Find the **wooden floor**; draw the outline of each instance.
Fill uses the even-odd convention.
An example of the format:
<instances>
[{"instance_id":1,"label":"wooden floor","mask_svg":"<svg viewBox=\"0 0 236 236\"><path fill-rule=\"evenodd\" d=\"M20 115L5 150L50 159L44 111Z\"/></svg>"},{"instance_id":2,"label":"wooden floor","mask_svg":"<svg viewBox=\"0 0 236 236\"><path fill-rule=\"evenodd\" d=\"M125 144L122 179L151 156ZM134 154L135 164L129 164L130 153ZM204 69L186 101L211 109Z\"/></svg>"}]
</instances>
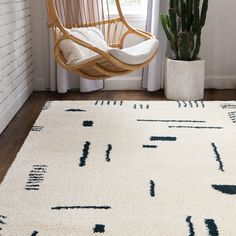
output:
<instances>
[{"instance_id":1,"label":"wooden floor","mask_svg":"<svg viewBox=\"0 0 236 236\"><path fill-rule=\"evenodd\" d=\"M17 114L5 130L0 136L0 182L2 181L7 171L11 165L21 147L29 132L36 120L42 108L46 101L51 100L166 100L162 92L155 92L151 93L144 91L99 91L94 93L84 94L77 92L73 92L63 95L54 93L46 92L34 92L22 108ZM205 100L236 100L236 90L209 90L205 92Z\"/></svg>"}]
</instances>

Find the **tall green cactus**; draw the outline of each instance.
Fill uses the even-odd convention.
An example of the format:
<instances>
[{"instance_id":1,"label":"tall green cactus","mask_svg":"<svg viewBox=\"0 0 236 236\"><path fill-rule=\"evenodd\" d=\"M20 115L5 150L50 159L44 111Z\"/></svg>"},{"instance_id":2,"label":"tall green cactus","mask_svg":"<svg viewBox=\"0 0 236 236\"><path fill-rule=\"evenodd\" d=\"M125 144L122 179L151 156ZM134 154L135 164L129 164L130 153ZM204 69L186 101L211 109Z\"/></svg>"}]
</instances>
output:
<instances>
[{"instance_id":1,"label":"tall green cactus","mask_svg":"<svg viewBox=\"0 0 236 236\"><path fill-rule=\"evenodd\" d=\"M170 0L169 9L169 15L161 15L161 22L166 35L170 43L172 49L175 55L175 60L182 60L187 61L196 60L200 50L201 42L201 37L202 29L205 25L208 7L208 0Z\"/></svg>"}]
</instances>

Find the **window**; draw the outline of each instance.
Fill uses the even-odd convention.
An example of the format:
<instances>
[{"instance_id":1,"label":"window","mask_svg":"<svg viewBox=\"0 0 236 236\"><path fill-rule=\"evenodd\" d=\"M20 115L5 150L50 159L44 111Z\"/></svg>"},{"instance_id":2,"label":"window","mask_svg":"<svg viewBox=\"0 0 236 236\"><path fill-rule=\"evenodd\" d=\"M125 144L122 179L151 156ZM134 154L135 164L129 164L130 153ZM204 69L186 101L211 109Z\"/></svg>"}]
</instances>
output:
<instances>
[{"instance_id":1,"label":"window","mask_svg":"<svg viewBox=\"0 0 236 236\"><path fill-rule=\"evenodd\" d=\"M120 3L123 11L125 15L142 15L142 16L146 15L147 1L149 0L120 0ZM113 0L108 0L110 5L115 7L115 1Z\"/></svg>"}]
</instances>

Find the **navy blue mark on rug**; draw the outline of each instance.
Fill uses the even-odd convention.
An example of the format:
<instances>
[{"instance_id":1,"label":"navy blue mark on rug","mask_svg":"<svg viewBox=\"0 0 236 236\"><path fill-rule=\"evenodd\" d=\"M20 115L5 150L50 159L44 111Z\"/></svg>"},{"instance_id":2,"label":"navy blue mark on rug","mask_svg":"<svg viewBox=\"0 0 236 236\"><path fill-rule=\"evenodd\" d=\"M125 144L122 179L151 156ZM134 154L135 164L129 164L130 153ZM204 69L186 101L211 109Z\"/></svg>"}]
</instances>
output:
<instances>
[{"instance_id":1,"label":"navy blue mark on rug","mask_svg":"<svg viewBox=\"0 0 236 236\"><path fill-rule=\"evenodd\" d=\"M232 104L227 103L219 105L222 107L220 108L227 109L236 109L236 104Z\"/></svg>"},{"instance_id":2,"label":"navy blue mark on rug","mask_svg":"<svg viewBox=\"0 0 236 236\"><path fill-rule=\"evenodd\" d=\"M205 223L208 230L209 236L218 236L219 234L217 226L214 220L212 219L205 219Z\"/></svg>"},{"instance_id":3,"label":"navy blue mark on rug","mask_svg":"<svg viewBox=\"0 0 236 236\"><path fill-rule=\"evenodd\" d=\"M143 145L142 147L144 148L153 149L157 148L157 145Z\"/></svg>"},{"instance_id":4,"label":"navy blue mark on rug","mask_svg":"<svg viewBox=\"0 0 236 236\"><path fill-rule=\"evenodd\" d=\"M27 181L25 186L25 190L30 191L36 191L40 190L40 184L43 182L45 173L47 172L47 165L33 165L33 166L29 174L29 176L28 181Z\"/></svg>"},{"instance_id":5,"label":"navy blue mark on rug","mask_svg":"<svg viewBox=\"0 0 236 236\"><path fill-rule=\"evenodd\" d=\"M35 132L39 132L45 127L42 126L38 126L36 125L32 127L31 131Z\"/></svg>"},{"instance_id":6,"label":"navy blue mark on rug","mask_svg":"<svg viewBox=\"0 0 236 236\"><path fill-rule=\"evenodd\" d=\"M150 180L150 195L151 197L155 197L155 182L152 180Z\"/></svg>"},{"instance_id":7,"label":"navy blue mark on rug","mask_svg":"<svg viewBox=\"0 0 236 236\"><path fill-rule=\"evenodd\" d=\"M109 206L57 206L55 207L51 207L51 210L66 210L81 209L87 209L102 210L108 210L112 208Z\"/></svg>"},{"instance_id":8,"label":"navy blue mark on rug","mask_svg":"<svg viewBox=\"0 0 236 236\"><path fill-rule=\"evenodd\" d=\"M96 233L105 233L105 225L101 224L96 224L94 228L93 227L93 232Z\"/></svg>"},{"instance_id":9,"label":"navy blue mark on rug","mask_svg":"<svg viewBox=\"0 0 236 236\"><path fill-rule=\"evenodd\" d=\"M151 136L150 139L150 141L177 141L177 137L165 136Z\"/></svg>"},{"instance_id":10,"label":"navy blue mark on rug","mask_svg":"<svg viewBox=\"0 0 236 236\"><path fill-rule=\"evenodd\" d=\"M191 216L187 216L186 221L188 225L189 231L189 236L194 236L195 234L195 233L192 221L191 220L192 217Z\"/></svg>"},{"instance_id":11,"label":"navy blue mark on rug","mask_svg":"<svg viewBox=\"0 0 236 236\"><path fill-rule=\"evenodd\" d=\"M205 108L205 103L202 101L177 101L178 107L181 108Z\"/></svg>"},{"instance_id":12,"label":"navy blue mark on rug","mask_svg":"<svg viewBox=\"0 0 236 236\"><path fill-rule=\"evenodd\" d=\"M198 120L168 120L170 119L162 120L149 119L137 119L138 122L152 122L167 123L206 123L206 121Z\"/></svg>"},{"instance_id":13,"label":"navy blue mark on rug","mask_svg":"<svg viewBox=\"0 0 236 236\"><path fill-rule=\"evenodd\" d=\"M140 110L145 109L149 109L150 107L150 105L148 104L134 104L134 107L132 108L137 109L142 109Z\"/></svg>"},{"instance_id":14,"label":"navy blue mark on rug","mask_svg":"<svg viewBox=\"0 0 236 236\"><path fill-rule=\"evenodd\" d=\"M78 109L68 109L64 111L68 112L86 112L86 110Z\"/></svg>"},{"instance_id":15,"label":"navy blue mark on rug","mask_svg":"<svg viewBox=\"0 0 236 236\"><path fill-rule=\"evenodd\" d=\"M222 163L221 157L219 153L216 145L215 144L215 143L210 144L212 145L213 150L215 154L216 160L219 164L219 170L223 172L224 172L223 161Z\"/></svg>"},{"instance_id":16,"label":"navy blue mark on rug","mask_svg":"<svg viewBox=\"0 0 236 236\"><path fill-rule=\"evenodd\" d=\"M82 167L84 167L86 164L86 159L88 158L89 150L91 143L88 141L86 141L84 145L83 152L82 156L80 158L80 162L79 166Z\"/></svg>"},{"instance_id":17,"label":"navy blue mark on rug","mask_svg":"<svg viewBox=\"0 0 236 236\"><path fill-rule=\"evenodd\" d=\"M191 129L223 129L223 127L209 126L210 127L204 126L167 126L170 128L176 128Z\"/></svg>"},{"instance_id":18,"label":"navy blue mark on rug","mask_svg":"<svg viewBox=\"0 0 236 236\"><path fill-rule=\"evenodd\" d=\"M94 122L92 121L90 121L86 120L88 121L83 121L83 126L86 127L93 127Z\"/></svg>"},{"instance_id":19,"label":"navy blue mark on rug","mask_svg":"<svg viewBox=\"0 0 236 236\"><path fill-rule=\"evenodd\" d=\"M212 184L212 188L216 190L225 194L232 195L236 195L236 185L218 185L214 184L213 186Z\"/></svg>"},{"instance_id":20,"label":"navy blue mark on rug","mask_svg":"<svg viewBox=\"0 0 236 236\"><path fill-rule=\"evenodd\" d=\"M122 106L123 105L123 101L107 101L104 100L100 101L96 101L94 105L97 106L97 105L104 106L104 105L111 106Z\"/></svg>"},{"instance_id":21,"label":"navy blue mark on rug","mask_svg":"<svg viewBox=\"0 0 236 236\"><path fill-rule=\"evenodd\" d=\"M51 107L52 101L47 101L43 107L42 110L47 110Z\"/></svg>"},{"instance_id":22,"label":"navy blue mark on rug","mask_svg":"<svg viewBox=\"0 0 236 236\"><path fill-rule=\"evenodd\" d=\"M236 112L228 112L228 116L231 121L236 124Z\"/></svg>"},{"instance_id":23,"label":"navy blue mark on rug","mask_svg":"<svg viewBox=\"0 0 236 236\"><path fill-rule=\"evenodd\" d=\"M38 235L39 232L37 231L33 231L31 235L31 236L35 236Z\"/></svg>"},{"instance_id":24,"label":"navy blue mark on rug","mask_svg":"<svg viewBox=\"0 0 236 236\"><path fill-rule=\"evenodd\" d=\"M8 217L1 215L0 216L0 224L5 225L6 223L5 224L5 219Z\"/></svg>"},{"instance_id":25,"label":"navy blue mark on rug","mask_svg":"<svg viewBox=\"0 0 236 236\"><path fill-rule=\"evenodd\" d=\"M107 147L105 158L107 162L110 162L111 161L110 156L112 149L112 145L110 144L108 144Z\"/></svg>"},{"instance_id":26,"label":"navy blue mark on rug","mask_svg":"<svg viewBox=\"0 0 236 236\"><path fill-rule=\"evenodd\" d=\"M6 225L5 219L6 221L7 217L6 216L0 215L0 231L2 230L2 226L1 225Z\"/></svg>"}]
</instances>

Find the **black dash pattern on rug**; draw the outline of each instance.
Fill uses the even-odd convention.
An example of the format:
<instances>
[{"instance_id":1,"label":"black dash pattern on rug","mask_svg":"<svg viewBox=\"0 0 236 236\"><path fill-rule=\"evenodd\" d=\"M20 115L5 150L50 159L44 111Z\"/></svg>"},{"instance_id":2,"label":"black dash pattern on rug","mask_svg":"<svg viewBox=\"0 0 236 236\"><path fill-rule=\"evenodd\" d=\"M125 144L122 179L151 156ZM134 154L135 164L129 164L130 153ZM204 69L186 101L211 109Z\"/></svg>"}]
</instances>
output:
<instances>
[{"instance_id":1,"label":"black dash pattern on rug","mask_svg":"<svg viewBox=\"0 0 236 236\"><path fill-rule=\"evenodd\" d=\"M38 235L39 232L37 231L33 231L33 234L32 232L31 236L35 236Z\"/></svg>"},{"instance_id":2,"label":"black dash pattern on rug","mask_svg":"<svg viewBox=\"0 0 236 236\"><path fill-rule=\"evenodd\" d=\"M216 159L216 160L219 164L219 170L223 172L224 172L224 168L223 163L221 159L221 157L218 151L217 147L215 143L212 143L211 145L213 149Z\"/></svg>"},{"instance_id":3,"label":"black dash pattern on rug","mask_svg":"<svg viewBox=\"0 0 236 236\"><path fill-rule=\"evenodd\" d=\"M106 106L104 105L109 106L122 106L123 105L123 101L107 101L101 100L103 101L96 101L94 105L96 106L100 105L101 106Z\"/></svg>"},{"instance_id":4,"label":"black dash pattern on rug","mask_svg":"<svg viewBox=\"0 0 236 236\"><path fill-rule=\"evenodd\" d=\"M150 195L151 197L155 197L155 182L152 180L150 180Z\"/></svg>"},{"instance_id":5,"label":"black dash pattern on rug","mask_svg":"<svg viewBox=\"0 0 236 236\"><path fill-rule=\"evenodd\" d=\"M142 147L144 148L153 149L157 148L157 145L143 145Z\"/></svg>"},{"instance_id":6,"label":"black dash pattern on rug","mask_svg":"<svg viewBox=\"0 0 236 236\"><path fill-rule=\"evenodd\" d=\"M223 127L210 126L206 127L208 126L167 126L170 128L175 128L190 129L223 129Z\"/></svg>"},{"instance_id":7,"label":"black dash pattern on rug","mask_svg":"<svg viewBox=\"0 0 236 236\"><path fill-rule=\"evenodd\" d=\"M109 206L57 206L55 207L51 207L51 210L66 210L81 209L87 209L102 210L108 210L112 208Z\"/></svg>"},{"instance_id":8,"label":"black dash pattern on rug","mask_svg":"<svg viewBox=\"0 0 236 236\"><path fill-rule=\"evenodd\" d=\"M1 215L0 216L0 224L5 225L6 223L5 224L5 219L8 217Z\"/></svg>"},{"instance_id":9,"label":"black dash pattern on rug","mask_svg":"<svg viewBox=\"0 0 236 236\"><path fill-rule=\"evenodd\" d=\"M111 161L110 157L112 149L112 145L110 143L109 145L108 143L106 152L105 157L106 161L109 162Z\"/></svg>"},{"instance_id":10,"label":"black dash pattern on rug","mask_svg":"<svg viewBox=\"0 0 236 236\"><path fill-rule=\"evenodd\" d=\"M45 127L42 126L38 126L36 125L32 127L31 131L35 132L39 132Z\"/></svg>"},{"instance_id":11,"label":"black dash pattern on rug","mask_svg":"<svg viewBox=\"0 0 236 236\"><path fill-rule=\"evenodd\" d=\"M163 120L147 119L137 119L138 122L153 122L168 123L206 123L206 121L200 120L167 120L169 119Z\"/></svg>"},{"instance_id":12,"label":"black dash pattern on rug","mask_svg":"<svg viewBox=\"0 0 236 236\"><path fill-rule=\"evenodd\" d=\"M235 124L236 122L236 111L232 112L228 112L228 116L233 123Z\"/></svg>"},{"instance_id":13,"label":"black dash pattern on rug","mask_svg":"<svg viewBox=\"0 0 236 236\"><path fill-rule=\"evenodd\" d=\"M188 225L189 231L189 236L194 236L195 234L194 228L193 224L191 220L192 217L191 216L187 216L186 221Z\"/></svg>"},{"instance_id":14,"label":"black dash pattern on rug","mask_svg":"<svg viewBox=\"0 0 236 236\"><path fill-rule=\"evenodd\" d=\"M0 232L2 229L2 225L6 225L5 219L6 221L7 217L6 216L0 215Z\"/></svg>"},{"instance_id":15,"label":"black dash pattern on rug","mask_svg":"<svg viewBox=\"0 0 236 236\"><path fill-rule=\"evenodd\" d=\"M214 184L213 186L212 184L212 188L225 194L232 195L236 195L236 185L218 185Z\"/></svg>"},{"instance_id":16,"label":"black dash pattern on rug","mask_svg":"<svg viewBox=\"0 0 236 236\"><path fill-rule=\"evenodd\" d=\"M80 160L79 166L81 167L84 167L86 164L86 159L88 158L90 146L92 144L88 141L86 141L84 145L82 157L81 155Z\"/></svg>"},{"instance_id":17,"label":"black dash pattern on rug","mask_svg":"<svg viewBox=\"0 0 236 236\"><path fill-rule=\"evenodd\" d=\"M43 182L45 173L47 172L47 165L33 165L31 171L30 170L28 181L27 181L25 186L25 190L30 191L36 191L40 190L40 184Z\"/></svg>"},{"instance_id":18,"label":"black dash pattern on rug","mask_svg":"<svg viewBox=\"0 0 236 236\"><path fill-rule=\"evenodd\" d=\"M205 219L205 223L208 230L209 236L217 236L219 235L218 228L214 220L212 219Z\"/></svg>"},{"instance_id":19,"label":"black dash pattern on rug","mask_svg":"<svg viewBox=\"0 0 236 236\"><path fill-rule=\"evenodd\" d=\"M221 106L220 104L221 108L226 109L236 109L236 104L221 104Z\"/></svg>"},{"instance_id":20,"label":"black dash pattern on rug","mask_svg":"<svg viewBox=\"0 0 236 236\"><path fill-rule=\"evenodd\" d=\"M205 103L202 101L177 101L178 107L181 108L205 108Z\"/></svg>"},{"instance_id":21,"label":"black dash pattern on rug","mask_svg":"<svg viewBox=\"0 0 236 236\"><path fill-rule=\"evenodd\" d=\"M83 121L83 126L86 127L93 127L94 122L92 121L91 121L85 120L87 121Z\"/></svg>"},{"instance_id":22,"label":"black dash pattern on rug","mask_svg":"<svg viewBox=\"0 0 236 236\"><path fill-rule=\"evenodd\" d=\"M101 224L96 224L94 228L93 227L93 232L96 233L105 233L105 225Z\"/></svg>"},{"instance_id":23,"label":"black dash pattern on rug","mask_svg":"<svg viewBox=\"0 0 236 236\"><path fill-rule=\"evenodd\" d=\"M133 108L136 109L142 109L140 110L145 109L149 109L150 107L150 105L148 104L134 104Z\"/></svg>"},{"instance_id":24,"label":"black dash pattern on rug","mask_svg":"<svg viewBox=\"0 0 236 236\"><path fill-rule=\"evenodd\" d=\"M150 139L150 141L176 141L177 139L177 137L165 136L151 136Z\"/></svg>"},{"instance_id":25,"label":"black dash pattern on rug","mask_svg":"<svg viewBox=\"0 0 236 236\"><path fill-rule=\"evenodd\" d=\"M64 111L68 112L86 112L86 110L78 109L68 109Z\"/></svg>"}]
</instances>

